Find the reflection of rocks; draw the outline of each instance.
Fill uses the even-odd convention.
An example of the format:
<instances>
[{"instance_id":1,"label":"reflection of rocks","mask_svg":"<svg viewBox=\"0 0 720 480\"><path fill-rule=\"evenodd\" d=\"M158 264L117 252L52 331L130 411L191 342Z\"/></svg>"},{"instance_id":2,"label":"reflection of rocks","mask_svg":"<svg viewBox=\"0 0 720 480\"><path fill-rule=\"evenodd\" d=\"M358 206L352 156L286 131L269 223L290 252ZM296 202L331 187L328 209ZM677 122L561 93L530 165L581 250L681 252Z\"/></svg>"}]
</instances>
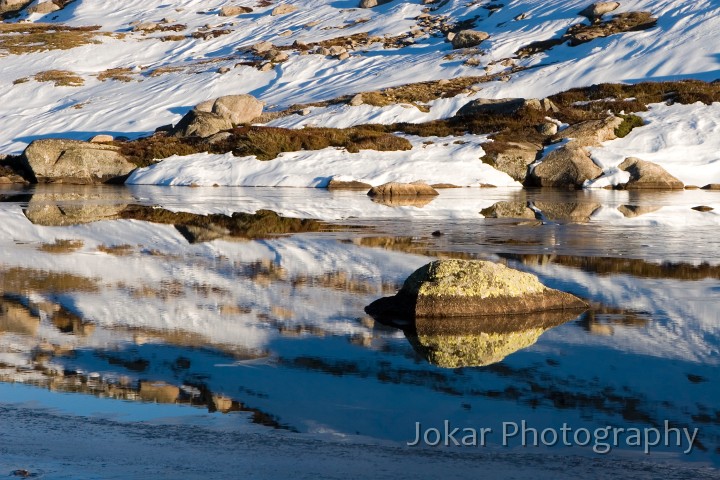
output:
<instances>
[{"instance_id":1,"label":"reflection of rocks","mask_svg":"<svg viewBox=\"0 0 720 480\"><path fill-rule=\"evenodd\" d=\"M579 223L588 223L593 213L602 206L597 203L576 203L554 202L545 202L539 201L534 203L534 206L541 210L546 219L553 221L559 221Z\"/></svg>"},{"instance_id":2,"label":"reflection of rocks","mask_svg":"<svg viewBox=\"0 0 720 480\"><path fill-rule=\"evenodd\" d=\"M371 200L376 203L391 207L411 206L419 208L422 208L433 201L434 197L430 196L379 196L371 198Z\"/></svg>"},{"instance_id":3,"label":"reflection of rocks","mask_svg":"<svg viewBox=\"0 0 720 480\"><path fill-rule=\"evenodd\" d=\"M117 219L121 211L125 208L132 198L128 192L114 190L110 196L111 202L108 201L108 193L96 190L84 190L80 188L69 192L59 193L38 193L33 195L24 211L25 215L33 224L45 226L62 226L89 223L97 221Z\"/></svg>"},{"instance_id":4,"label":"reflection of rocks","mask_svg":"<svg viewBox=\"0 0 720 480\"><path fill-rule=\"evenodd\" d=\"M618 207L618 211L622 213L626 218L634 218L643 215L647 214L652 213L662 208L658 206L648 206L626 205L622 205Z\"/></svg>"},{"instance_id":5,"label":"reflection of rocks","mask_svg":"<svg viewBox=\"0 0 720 480\"><path fill-rule=\"evenodd\" d=\"M140 397L144 400L159 403L175 403L180 395L180 389L176 386L167 384L163 382L140 382Z\"/></svg>"},{"instance_id":6,"label":"reflection of rocks","mask_svg":"<svg viewBox=\"0 0 720 480\"><path fill-rule=\"evenodd\" d=\"M480 213L487 218L511 218L536 219L535 212L528 207L526 202L510 202L502 201L484 209Z\"/></svg>"},{"instance_id":7,"label":"reflection of rocks","mask_svg":"<svg viewBox=\"0 0 720 480\"><path fill-rule=\"evenodd\" d=\"M0 299L0 334L5 333L13 333L34 336L36 333L40 324L40 320L38 316L33 314L29 309L20 303L15 301L4 299Z\"/></svg>"},{"instance_id":8,"label":"reflection of rocks","mask_svg":"<svg viewBox=\"0 0 720 480\"><path fill-rule=\"evenodd\" d=\"M586 303L570 294L545 287L535 275L508 268L503 265L490 262L473 260L438 260L430 263L420 268L407 278L402 288L395 297L388 297L377 300L366 308L367 313L381 317L453 317L491 315L520 314L549 310L582 309L587 307Z\"/></svg>"},{"instance_id":9,"label":"reflection of rocks","mask_svg":"<svg viewBox=\"0 0 720 480\"><path fill-rule=\"evenodd\" d=\"M561 311L549 311L526 315L507 315L454 319L436 319L420 318L416 319L414 331L406 331L406 336L414 349L431 363L444 368L455 368L469 366L484 366L499 362L509 355L534 344L543 332L549 329L574 319L577 312Z\"/></svg>"}]
</instances>

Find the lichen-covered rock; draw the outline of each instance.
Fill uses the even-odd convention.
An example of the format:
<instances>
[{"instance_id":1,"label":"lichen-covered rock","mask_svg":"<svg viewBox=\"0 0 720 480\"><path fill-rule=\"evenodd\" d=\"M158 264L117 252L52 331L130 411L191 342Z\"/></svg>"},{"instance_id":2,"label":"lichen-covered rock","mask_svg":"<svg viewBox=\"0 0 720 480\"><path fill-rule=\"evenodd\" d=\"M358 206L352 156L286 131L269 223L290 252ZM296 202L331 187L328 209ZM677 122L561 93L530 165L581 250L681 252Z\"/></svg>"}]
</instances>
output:
<instances>
[{"instance_id":1,"label":"lichen-covered rock","mask_svg":"<svg viewBox=\"0 0 720 480\"><path fill-rule=\"evenodd\" d=\"M527 202L512 202L502 201L496 203L490 207L483 209L480 213L487 218L509 218L526 219L530 220L536 218L534 211L527 206Z\"/></svg>"},{"instance_id":2,"label":"lichen-covered rock","mask_svg":"<svg viewBox=\"0 0 720 480\"><path fill-rule=\"evenodd\" d=\"M227 5L222 7L220 12L220 16L230 17L252 12L254 10L250 7L235 5Z\"/></svg>"},{"instance_id":3,"label":"lichen-covered rock","mask_svg":"<svg viewBox=\"0 0 720 480\"><path fill-rule=\"evenodd\" d=\"M630 173L630 180L624 186L625 189L660 189L671 190L684 189L684 184L678 179L667 172L664 168L652 162L646 161L633 157L629 157L617 167Z\"/></svg>"},{"instance_id":4,"label":"lichen-covered rock","mask_svg":"<svg viewBox=\"0 0 720 480\"><path fill-rule=\"evenodd\" d=\"M522 314L550 310L561 310L586 308L587 304L573 295L545 287L534 275L509 268L501 264L491 262L474 260L439 260L430 263L417 270L407 278L402 288L395 297L384 298L374 302L366 308L367 313L378 316L391 315L411 316L415 318L424 317L447 317Z\"/></svg>"},{"instance_id":5,"label":"lichen-covered rock","mask_svg":"<svg viewBox=\"0 0 720 480\"><path fill-rule=\"evenodd\" d=\"M538 153L542 150L542 146L528 142L508 142L506 149L498 152L491 152L483 158L484 163L489 163L495 168L510 175L513 179L522 183L525 181L528 171L528 166L536 160Z\"/></svg>"},{"instance_id":6,"label":"lichen-covered rock","mask_svg":"<svg viewBox=\"0 0 720 480\"><path fill-rule=\"evenodd\" d=\"M119 153L119 148L111 145L92 143L74 140L56 139L42 139L33 141L24 151L20 161L25 169L32 172L36 180L40 183L61 183L82 184L103 183L127 175L137 167L129 162Z\"/></svg>"},{"instance_id":7,"label":"lichen-covered rock","mask_svg":"<svg viewBox=\"0 0 720 480\"><path fill-rule=\"evenodd\" d=\"M558 133L555 137L556 140L568 139L572 139L573 146L578 147L600 146L602 142L616 139L615 131L623 122L623 118L612 116L608 116L607 118L599 120L592 120L578 123L573 125Z\"/></svg>"},{"instance_id":8,"label":"lichen-covered rock","mask_svg":"<svg viewBox=\"0 0 720 480\"><path fill-rule=\"evenodd\" d=\"M220 115L227 119L234 125L248 123L263 113L264 102L258 100L253 96L245 94L239 95L229 95L220 97L215 100L212 107L212 113Z\"/></svg>"},{"instance_id":9,"label":"lichen-covered rock","mask_svg":"<svg viewBox=\"0 0 720 480\"><path fill-rule=\"evenodd\" d=\"M471 48L477 46L485 40L489 38L489 34L485 32L467 29L456 33L451 42L454 49Z\"/></svg>"},{"instance_id":10,"label":"lichen-covered rock","mask_svg":"<svg viewBox=\"0 0 720 480\"><path fill-rule=\"evenodd\" d=\"M373 187L368 191L367 195L371 197L404 197L427 196L437 196L439 193L428 184L419 182L409 183L390 182L379 186Z\"/></svg>"}]
</instances>

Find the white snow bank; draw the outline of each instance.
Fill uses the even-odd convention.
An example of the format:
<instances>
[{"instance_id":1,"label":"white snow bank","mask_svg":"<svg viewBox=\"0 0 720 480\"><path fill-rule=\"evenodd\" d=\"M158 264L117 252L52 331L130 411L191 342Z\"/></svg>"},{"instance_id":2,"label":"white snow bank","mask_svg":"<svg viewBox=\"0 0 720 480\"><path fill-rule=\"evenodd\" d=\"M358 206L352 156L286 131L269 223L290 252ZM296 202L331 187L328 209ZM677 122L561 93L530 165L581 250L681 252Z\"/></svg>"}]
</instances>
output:
<instances>
[{"instance_id":1,"label":"white snow bank","mask_svg":"<svg viewBox=\"0 0 720 480\"><path fill-rule=\"evenodd\" d=\"M358 153L350 153L343 149L329 148L317 151L306 151L286 153L271 161L260 161L253 157L235 157L231 154L198 154L186 156L173 156L149 167L137 170L127 180L128 184L166 185L233 186L326 187L332 176L342 176L375 185L393 181L408 182L423 180L429 183L449 183L459 186L477 186L481 184L491 184L497 186L521 186L508 175L479 161L485 153L481 145L488 141L485 135L465 135L460 141L454 137L441 138L435 137L425 138L406 136L413 146L410 151L382 152L364 150Z\"/></svg>"},{"instance_id":2,"label":"white snow bank","mask_svg":"<svg viewBox=\"0 0 720 480\"><path fill-rule=\"evenodd\" d=\"M636 157L656 163L687 185L703 186L712 183L720 183L720 102L709 105L698 103L691 105L677 105L655 104L651 105L649 111L637 114L645 120L646 125L635 129L625 138L605 142L603 146L591 150L592 159L604 170L604 176L586 185L590 188L598 188L627 182L629 175L615 168L628 157Z\"/></svg>"}]
</instances>

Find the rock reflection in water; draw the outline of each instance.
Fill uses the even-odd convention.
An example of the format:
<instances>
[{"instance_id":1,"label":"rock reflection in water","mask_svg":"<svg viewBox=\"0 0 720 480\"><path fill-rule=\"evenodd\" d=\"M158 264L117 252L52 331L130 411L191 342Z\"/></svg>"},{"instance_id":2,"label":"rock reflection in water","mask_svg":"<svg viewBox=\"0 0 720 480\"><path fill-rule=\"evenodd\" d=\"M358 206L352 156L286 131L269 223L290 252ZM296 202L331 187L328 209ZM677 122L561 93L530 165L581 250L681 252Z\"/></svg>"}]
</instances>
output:
<instances>
[{"instance_id":1,"label":"rock reflection in water","mask_svg":"<svg viewBox=\"0 0 720 480\"><path fill-rule=\"evenodd\" d=\"M446 368L454 368L476 366L485 366L500 362L509 355L534 344L545 331L577 318L578 311L547 311L526 315L511 315L465 318L418 318L412 327L405 329L405 336L416 351L431 364Z\"/></svg>"}]
</instances>

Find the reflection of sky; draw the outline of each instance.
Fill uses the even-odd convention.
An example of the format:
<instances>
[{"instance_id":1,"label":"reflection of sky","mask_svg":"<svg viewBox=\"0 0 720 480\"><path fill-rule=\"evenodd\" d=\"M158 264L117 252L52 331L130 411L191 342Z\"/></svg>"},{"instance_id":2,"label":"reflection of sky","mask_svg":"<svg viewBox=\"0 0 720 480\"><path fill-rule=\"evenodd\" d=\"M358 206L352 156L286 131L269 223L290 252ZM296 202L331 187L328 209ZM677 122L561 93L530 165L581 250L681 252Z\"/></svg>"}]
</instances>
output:
<instances>
[{"instance_id":1,"label":"reflection of sky","mask_svg":"<svg viewBox=\"0 0 720 480\"><path fill-rule=\"evenodd\" d=\"M642 311L648 323L634 326L608 320L594 329L577 321L546 331L536 344L486 368L440 369L421 360L400 332L372 325L362 308L383 293L383 285L400 282L427 257L336 241L354 234L307 235L249 242L218 241L190 246L174 228L133 221L105 222L74 227L49 228L31 225L17 209L3 210L1 264L63 272L99 279L100 292L32 293L32 302L48 297L96 326L84 336L62 333L44 316L34 338L8 332L0 336L0 343L20 365L29 366L33 348L41 341L75 346L74 355L53 357L53 367L99 373L103 378L162 381L175 385L203 383L213 394L222 394L275 417L280 423L307 433L356 434L402 442L410 439L416 420L431 425L445 418L462 425L499 427L499 422L526 419L539 428L569 422L577 426L626 425L668 419L693 427L696 418L715 418L720 391L715 380L720 346L716 279L693 281L636 278L628 275L599 275L565 267L513 265L537 273L545 283L609 306ZM687 232L639 227L620 242L598 224L541 226L452 222L434 223L389 221L384 226L396 233L424 238L437 227L448 233L439 242L490 251L565 249L596 253L611 243L653 261L659 250L637 247L672 237L666 248L677 252L684 241L683 258L696 262L713 246L700 231L699 250L688 247ZM68 415L93 416L136 422L222 423L238 429L247 428L247 414L209 414L204 408L102 399L87 395L67 394L18 385L0 384L2 401L50 408ZM256 206L288 205L299 199L337 201L330 193L265 192L254 188ZM132 194L180 208L205 189L134 189ZM62 255L40 254L35 246L59 238L81 238L86 243L80 252ZM134 297L130 287L165 285L180 281L179 296ZM130 255L122 257L99 253L96 246L112 241L141 246ZM324 278L340 272L366 290L360 292L321 284ZM711 450L720 443L717 422L701 424L704 442ZM259 261L276 268L261 282L248 276ZM128 361L147 360L148 368L138 373L107 357ZM222 207L219 194L199 204L210 212ZM595 195L613 205L632 200L612 194ZM516 193L496 192L480 202L493 202ZM242 313L223 315L221 306L243 306ZM188 370L173 368L181 355L191 361ZM511 246L498 240L530 240ZM148 255L141 250L150 247L159 253ZM239 191L238 202L248 194Z\"/></svg>"}]
</instances>

